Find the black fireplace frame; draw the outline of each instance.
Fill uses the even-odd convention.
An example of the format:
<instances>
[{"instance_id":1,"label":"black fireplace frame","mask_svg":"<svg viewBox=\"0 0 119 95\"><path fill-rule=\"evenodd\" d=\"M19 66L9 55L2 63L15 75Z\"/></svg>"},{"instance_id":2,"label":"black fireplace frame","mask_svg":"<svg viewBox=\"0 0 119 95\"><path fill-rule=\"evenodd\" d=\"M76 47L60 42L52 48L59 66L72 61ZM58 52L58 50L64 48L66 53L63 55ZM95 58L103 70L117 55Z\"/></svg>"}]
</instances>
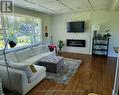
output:
<instances>
[{"instance_id":1,"label":"black fireplace frame","mask_svg":"<svg viewBox=\"0 0 119 95\"><path fill-rule=\"evenodd\" d=\"M67 43L66 41L67 45L67 46L80 47L85 47L86 45L86 41L82 39L67 39Z\"/></svg>"}]
</instances>

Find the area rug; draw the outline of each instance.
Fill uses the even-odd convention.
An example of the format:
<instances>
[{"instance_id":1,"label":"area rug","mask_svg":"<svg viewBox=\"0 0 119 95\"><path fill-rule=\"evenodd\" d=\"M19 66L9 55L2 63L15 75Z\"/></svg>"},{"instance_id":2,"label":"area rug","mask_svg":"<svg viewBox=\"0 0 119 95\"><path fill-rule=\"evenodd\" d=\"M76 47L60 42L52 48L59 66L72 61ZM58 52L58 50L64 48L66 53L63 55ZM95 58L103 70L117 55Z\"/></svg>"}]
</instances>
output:
<instances>
[{"instance_id":1,"label":"area rug","mask_svg":"<svg viewBox=\"0 0 119 95\"><path fill-rule=\"evenodd\" d=\"M68 58L64 58L64 62L63 67L59 72L55 73L51 73L47 72L46 75L46 79L56 81L54 82L65 84L63 85L68 85L69 82L76 71L80 65L81 64L81 60L70 59Z\"/></svg>"}]
</instances>

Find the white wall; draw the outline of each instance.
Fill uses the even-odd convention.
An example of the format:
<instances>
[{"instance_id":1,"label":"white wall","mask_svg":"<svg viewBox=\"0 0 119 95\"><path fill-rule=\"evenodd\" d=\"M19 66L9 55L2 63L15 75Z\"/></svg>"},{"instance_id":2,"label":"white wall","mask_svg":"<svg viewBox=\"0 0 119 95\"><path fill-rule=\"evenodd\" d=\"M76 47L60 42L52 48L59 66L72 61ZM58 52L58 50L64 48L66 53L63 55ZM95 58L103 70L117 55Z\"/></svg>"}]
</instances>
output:
<instances>
[{"instance_id":1,"label":"white wall","mask_svg":"<svg viewBox=\"0 0 119 95\"><path fill-rule=\"evenodd\" d=\"M66 51L71 52L82 53L91 54L92 46L92 40L93 32L92 27L95 25L99 25L100 27L100 33L103 33L104 35L104 31L108 28L111 30L110 32L112 36L111 36L110 40L109 51L109 56L116 56L116 54L113 49L113 47L118 46L119 46L119 12L115 11L117 12L103 11L97 11L93 12L83 12L73 13L69 13L65 14L57 15L52 16L52 28L53 42L56 44L58 44L58 40L62 40L66 42L66 39L72 38L75 39L85 39L86 41L86 46L85 48L77 47L79 48L75 47L69 47L65 46L63 50ZM71 21L82 21L80 20L86 21L86 29L84 33L70 33L70 34L66 32L66 22Z\"/></svg>"},{"instance_id":2,"label":"white wall","mask_svg":"<svg viewBox=\"0 0 119 95\"><path fill-rule=\"evenodd\" d=\"M112 12L98 11L99 12L94 12L93 15L92 24L95 25L101 25L100 33L104 33L105 29L109 28L110 30L111 35L112 35L110 39L109 48L109 56L114 56L118 55L114 52L113 47L119 47L119 10L118 12L116 11L117 12Z\"/></svg>"},{"instance_id":3,"label":"white wall","mask_svg":"<svg viewBox=\"0 0 119 95\"><path fill-rule=\"evenodd\" d=\"M91 13L86 12L88 13L83 12L85 13L79 13L75 14L77 13L73 14L75 13L70 14L72 13L68 14L56 15L52 17L52 28L53 42L56 44L58 44L58 40L63 40L65 42L65 46L63 50L65 51L72 52L77 52L75 53L79 52L84 53L88 53L89 55L90 51L91 43L90 44L91 40ZM67 33L66 24L66 22L73 21L78 21L76 20L81 21L85 21L86 24L85 28L85 32L83 33ZM66 43L66 39L85 39L86 41L86 47L83 48L79 47L70 47L68 46L67 48Z\"/></svg>"}]
</instances>

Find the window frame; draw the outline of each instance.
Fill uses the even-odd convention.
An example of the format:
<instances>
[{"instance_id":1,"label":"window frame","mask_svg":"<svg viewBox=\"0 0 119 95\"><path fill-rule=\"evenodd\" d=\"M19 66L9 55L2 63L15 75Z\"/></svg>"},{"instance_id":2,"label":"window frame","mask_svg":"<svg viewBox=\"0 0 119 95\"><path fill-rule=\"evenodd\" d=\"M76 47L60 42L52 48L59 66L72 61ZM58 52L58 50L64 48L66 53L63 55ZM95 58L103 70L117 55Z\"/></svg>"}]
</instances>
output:
<instances>
[{"instance_id":1,"label":"window frame","mask_svg":"<svg viewBox=\"0 0 119 95\"><path fill-rule=\"evenodd\" d=\"M43 40L42 37L43 39L42 34L42 21L41 17L34 16L30 16L25 14L26 15L22 14L18 14L14 13L16 14L6 14L1 16L1 20L2 18L4 21L4 16L8 16L21 17L28 18L32 18L32 20L35 19L39 19L38 23L39 25L38 26L40 33L40 39L39 37L40 41L41 42L33 42L33 43L21 46L19 46L15 47L15 49L29 46L34 45L41 44ZM5 29L5 32L3 28L1 31L2 31L4 43L5 44L7 38L6 37L7 34ZM7 50L11 50L9 49L13 50L15 50L7 47ZM35 30L36 29L33 29L33 34ZM4 25L1 26L6 27ZM1 23L2 25L2 20ZM0 40L2 40L1 38ZM0 50L2 50L1 48ZM32 22L32 24L33 24L33 23ZM3 31L4 31L4 32L3 33ZM36 39L36 38L35 37L35 39ZM4 49L4 48L3 47L3 49Z\"/></svg>"}]
</instances>

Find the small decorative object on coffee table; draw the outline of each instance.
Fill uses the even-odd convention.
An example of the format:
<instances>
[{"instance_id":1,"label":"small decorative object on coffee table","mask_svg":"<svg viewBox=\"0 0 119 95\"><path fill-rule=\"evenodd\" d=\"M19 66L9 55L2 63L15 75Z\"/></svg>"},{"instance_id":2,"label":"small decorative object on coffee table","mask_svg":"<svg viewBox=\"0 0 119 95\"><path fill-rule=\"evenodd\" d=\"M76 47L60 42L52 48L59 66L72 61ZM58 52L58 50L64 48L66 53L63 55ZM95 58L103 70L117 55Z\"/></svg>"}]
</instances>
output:
<instances>
[{"instance_id":1,"label":"small decorative object on coffee table","mask_svg":"<svg viewBox=\"0 0 119 95\"><path fill-rule=\"evenodd\" d=\"M51 44L51 45L48 46L48 47L51 52L55 50L53 49L56 49L56 45Z\"/></svg>"}]
</instances>

